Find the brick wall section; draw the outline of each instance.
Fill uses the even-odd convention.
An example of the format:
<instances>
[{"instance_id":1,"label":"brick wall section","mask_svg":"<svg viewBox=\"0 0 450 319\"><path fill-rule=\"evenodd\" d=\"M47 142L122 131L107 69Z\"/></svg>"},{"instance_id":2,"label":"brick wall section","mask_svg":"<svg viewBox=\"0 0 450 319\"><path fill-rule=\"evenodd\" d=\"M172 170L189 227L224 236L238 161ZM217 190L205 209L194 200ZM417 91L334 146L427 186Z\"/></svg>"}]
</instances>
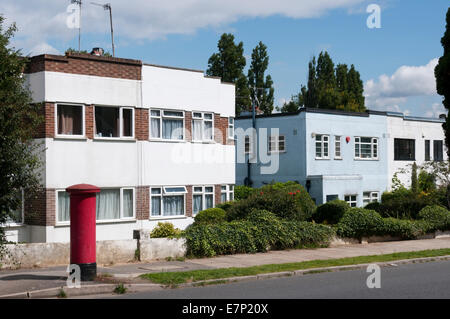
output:
<instances>
[{"instance_id":1,"label":"brick wall section","mask_svg":"<svg viewBox=\"0 0 450 319\"><path fill-rule=\"evenodd\" d=\"M136 188L136 219L141 220L147 220L149 219L150 205L149 193L150 187L148 186L141 186Z\"/></svg>"},{"instance_id":2,"label":"brick wall section","mask_svg":"<svg viewBox=\"0 0 450 319\"><path fill-rule=\"evenodd\" d=\"M221 118L219 114L214 114L215 137L215 142L225 145L234 145L234 140L228 138L228 117L222 117Z\"/></svg>"},{"instance_id":3,"label":"brick wall section","mask_svg":"<svg viewBox=\"0 0 450 319\"><path fill-rule=\"evenodd\" d=\"M87 138L89 139L93 139L94 135L94 106L92 105L86 105L85 108L85 133Z\"/></svg>"},{"instance_id":4,"label":"brick wall section","mask_svg":"<svg viewBox=\"0 0 450 319\"><path fill-rule=\"evenodd\" d=\"M27 66L25 73L32 73L46 71L58 72L76 74L97 76L136 80L141 80L141 75L142 61L136 60L108 57L93 56L88 54L82 54L74 53L63 56L46 54L37 56L31 58Z\"/></svg>"},{"instance_id":5,"label":"brick wall section","mask_svg":"<svg viewBox=\"0 0 450 319\"><path fill-rule=\"evenodd\" d=\"M223 185L219 184L217 184L213 187L215 187L215 205L217 205L221 203L221 186Z\"/></svg>"},{"instance_id":6,"label":"brick wall section","mask_svg":"<svg viewBox=\"0 0 450 319\"><path fill-rule=\"evenodd\" d=\"M56 208L55 189L42 189L38 191L37 190L36 194L27 196L25 199L24 210L25 208L25 223L30 225L49 226L54 226L56 222Z\"/></svg>"},{"instance_id":7,"label":"brick wall section","mask_svg":"<svg viewBox=\"0 0 450 319\"><path fill-rule=\"evenodd\" d=\"M185 111L185 140L189 142L192 141L192 112Z\"/></svg>"},{"instance_id":8,"label":"brick wall section","mask_svg":"<svg viewBox=\"0 0 450 319\"><path fill-rule=\"evenodd\" d=\"M192 201L193 193L192 185L188 185L190 186L186 186L187 191L186 198L186 216L191 217L192 217L192 213L193 209L192 210L193 205Z\"/></svg>"},{"instance_id":9,"label":"brick wall section","mask_svg":"<svg viewBox=\"0 0 450 319\"><path fill-rule=\"evenodd\" d=\"M38 127L35 134L34 133L34 138L51 138L55 136L55 104L53 103L43 103L40 113L44 118L45 121Z\"/></svg>"},{"instance_id":10,"label":"brick wall section","mask_svg":"<svg viewBox=\"0 0 450 319\"><path fill-rule=\"evenodd\" d=\"M135 136L137 140L148 140L149 138L149 111L146 109L135 108Z\"/></svg>"}]
</instances>

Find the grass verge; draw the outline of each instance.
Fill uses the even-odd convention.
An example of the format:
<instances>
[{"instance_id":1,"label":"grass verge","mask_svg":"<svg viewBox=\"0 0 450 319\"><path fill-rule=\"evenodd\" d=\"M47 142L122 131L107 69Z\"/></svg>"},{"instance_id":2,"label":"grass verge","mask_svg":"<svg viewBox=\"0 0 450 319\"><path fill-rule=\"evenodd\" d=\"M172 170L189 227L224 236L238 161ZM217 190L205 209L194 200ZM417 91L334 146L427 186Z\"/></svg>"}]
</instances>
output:
<instances>
[{"instance_id":1,"label":"grass verge","mask_svg":"<svg viewBox=\"0 0 450 319\"><path fill-rule=\"evenodd\" d=\"M173 285L191 282L214 279L222 279L232 277L247 276L267 273L300 270L315 268L338 266L352 265L379 262L386 262L405 259L432 257L450 255L450 249L444 249L429 250L410 252L402 252L389 254L342 258L338 259L318 260L292 263L276 264L272 264L249 267L241 268L236 267L215 269L186 271L184 272L170 272L150 273L141 275L140 277L149 280L154 283L169 285Z\"/></svg>"}]
</instances>

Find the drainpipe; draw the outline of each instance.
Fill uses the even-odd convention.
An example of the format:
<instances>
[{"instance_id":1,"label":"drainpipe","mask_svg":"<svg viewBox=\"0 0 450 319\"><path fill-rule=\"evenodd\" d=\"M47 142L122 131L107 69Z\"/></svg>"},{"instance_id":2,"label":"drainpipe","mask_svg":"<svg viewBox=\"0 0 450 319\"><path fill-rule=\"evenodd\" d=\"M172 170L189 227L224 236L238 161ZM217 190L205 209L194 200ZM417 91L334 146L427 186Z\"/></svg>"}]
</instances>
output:
<instances>
[{"instance_id":1,"label":"drainpipe","mask_svg":"<svg viewBox=\"0 0 450 319\"><path fill-rule=\"evenodd\" d=\"M246 186L252 186L253 182L251 179L251 167L250 158L251 154L250 153L247 162L247 177L245 183ZM252 126L254 132L256 128L256 105L255 101L252 101ZM257 145L253 145L252 152L253 154L255 146ZM256 98L256 89L254 89L255 93L255 100ZM257 138L257 134L256 136L256 140L254 144L256 144Z\"/></svg>"}]
</instances>

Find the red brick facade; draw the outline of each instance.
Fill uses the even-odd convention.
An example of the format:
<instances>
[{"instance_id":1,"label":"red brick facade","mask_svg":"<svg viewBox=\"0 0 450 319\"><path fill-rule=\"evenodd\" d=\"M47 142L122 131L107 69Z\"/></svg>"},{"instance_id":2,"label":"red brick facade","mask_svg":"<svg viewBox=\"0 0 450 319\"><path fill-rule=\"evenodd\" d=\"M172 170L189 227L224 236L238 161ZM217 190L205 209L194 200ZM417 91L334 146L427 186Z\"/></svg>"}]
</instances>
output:
<instances>
[{"instance_id":1,"label":"red brick facade","mask_svg":"<svg viewBox=\"0 0 450 319\"><path fill-rule=\"evenodd\" d=\"M215 142L225 145L234 145L234 139L229 139L228 136L228 124L229 118L227 117L222 117L221 118L219 114L214 114L215 137Z\"/></svg>"},{"instance_id":2,"label":"red brick facade","mask_svg":"<svg viewBox=\"0 0 450 319\"><path fill-rule=\"evenodd\" d=\"M137 140L148 140L149 136L149 110L147 109L140 109L136 108L135 111L135 135Z\"/></svg>"},{"instance_id":3,"label":"red brick facade","mask_svg":"<svg viewBox=\"0 0 450 319\"><path fill-rule=\"evenodd\" d=\"M89 139L93 139L94 135L94 106L92 105L86 105L85 108L85 129L86 137Z\"/></svg>"},{"instance_id":4,"label":"red brick facade","mask_svg":"<svg viewBox=\"0 0 450 319\"><path fill-rule=\"evenodd\" d=\"M186 198L186 216L191 217L192 217L193 211L193 204L192 200L193 194L193 190L192 185L188 185L190 186L186 186L187 191Z\"/></svg>"},{"instance_id":5,"label":"red brick facade","mask_svg":"<svg viewBox=\"0 0 450 319\"><path fill-rule=\"evenodd\" d=\"M53 138L55 135L55 107L54 103L47 103L47 102L42 104L41 113L39 114L43 116L45 121L39 126L35 134L34 135L35 138Z\"/></svg>"},{"instance_id":6,"label":"red brick facade","mask_svg":"<svg viewBox=\"0 0 450 319\"><path fill-rule=\"evenodd\" d=\"M217 205L221 203L221 187L222 185L220 184L218 184L214 186L215 188L215 205Z\"/></svg>"},{"instance_id":7,"label":"red brick facade","mask_svg":"<svg viewBox=\"0 0 450 319\"><path fill-rule=\"evenodd\" d=\"M25 214L25 223L30 225L49 226L54 226L56 222L56 216L55 189L40 189L36 194L32 195L26 196L24 206Z\"/></svg>"},{"instance_id":8,"label":"red brick facade","mask_svg":"<svg viewBox=\"0 0 450 319\"><path fill-rule=\"evenodd\" d=\"M65 56L51 55L46 54L37 56L31 58L26 70L25 73L34 73L43 71L47 71L87 75L136 80L141 80L141 73L142 61L136 60L90 55L73 53Z\"/></svg>"},{"instance_id":9,"label":"red brick facade","mask_svg":"<svg viewBox=\"0 0 450 319\"><path fill-rule=\"evenodd\" d=\"M136 219L139 220L147 220L149 219L150 205L150 198L149 200L150 194L149 195L150 188L147 186L141 186L136 188Z\"/></svg>"}]
</instances>

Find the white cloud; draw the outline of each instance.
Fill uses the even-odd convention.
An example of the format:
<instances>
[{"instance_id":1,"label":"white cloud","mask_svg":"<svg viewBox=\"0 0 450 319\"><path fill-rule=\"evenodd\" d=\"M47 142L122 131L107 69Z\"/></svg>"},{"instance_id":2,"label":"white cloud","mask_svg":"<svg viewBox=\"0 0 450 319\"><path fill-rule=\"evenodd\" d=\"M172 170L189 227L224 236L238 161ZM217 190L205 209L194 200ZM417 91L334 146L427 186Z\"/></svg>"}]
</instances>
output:
<instances>
[{"instance_id":1,"label":"white cloud","mask_svg":"<svg viewBox=\"0 0 450 319\"><path fill-rule=\"evenodd\" d=\"M425 114L426 117L432 117L437 118L442 114L447 114L447 110L444 107L442 103L433 103L431 107L431 110L427 111Z\"/></svg>"},{"instance_id":2,"label":"white cloud","mask_svg":"<svg viewBox=\"0 0 450 319\"><path fill-rule=\"evenodd\" d=\"M279 15L291 18L308 18L319 17L331 10L341 8L350 9L362 4L366 0L337 0L333 1L323 0L281 0L277 1L267 0L252 1L230 0L176 0L164 1L132 0L125 1L111 0L114 26L118 41L125 40L150 40L163 37L172 34L191 34L202 28L222 28L242 18L255 18ZM47 42L51 40L60 40L67 41L76 37L76 30L68 29L66 25L67 14L66 10L71 1L51 0L1 0L0 5L0 12L5 15L9 22L16 21L19 28L19 37L23 40L31 38L37 43ZM108 34L108 16L102 8L94 6L86 1L82 9L83 14L81 27L83 33ZM33 46L24 48L27 50Z\"/></svg>"},{"instance_id":3,"label":"white cloud","mask_svg":"<svg viewBox=\"0 0 450 319\"><path fill-rule=\"evenodd\" d=\"M436 88L436 84L434 74L434 69L438 62L438 58L434 58L425 65L421 66L400 66L391 76L384 74L379 76L378 80L369 79L364 85L364 92L366 99L366 104L371 108L383 110L393 110L400 109L399 105L406 102L408 97L417 96L430 96L437 95Z\"/></svg>"}]
</instances>

